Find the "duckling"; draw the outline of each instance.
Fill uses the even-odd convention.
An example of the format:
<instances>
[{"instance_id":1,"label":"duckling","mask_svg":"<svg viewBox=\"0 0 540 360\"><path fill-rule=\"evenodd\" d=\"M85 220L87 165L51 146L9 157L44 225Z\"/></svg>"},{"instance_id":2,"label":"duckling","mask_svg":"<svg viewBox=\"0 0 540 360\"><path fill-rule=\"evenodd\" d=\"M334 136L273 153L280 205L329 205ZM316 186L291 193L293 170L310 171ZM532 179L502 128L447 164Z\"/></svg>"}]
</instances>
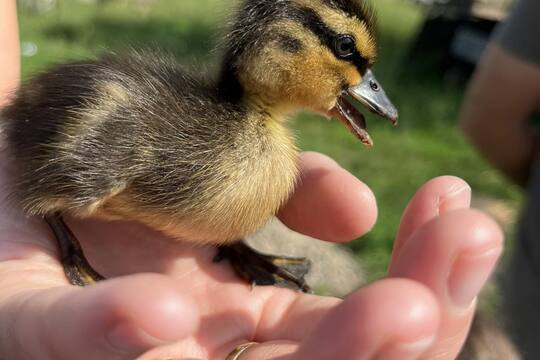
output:
<instances>
[{"instance_id":1,"label":"duckling","mask_svg":"<svg viewBox=\"0 0 540 360\"><path fill-rule=\"evenodd\" d=\"M58 65L26 82L18 91L12 102L1 114L3 131L17 168L15 177L16 195L26 214L44 217L58 240L66 276L73 285L86 285L104 278L88 264L75 236L63 221L63 215L137 221L181 241L219 246L218 260L227 258L239 274L256 285L275 284L305 291L310 289L303 279L310 266L306 259L282 258L257 253L240 240L259 228L282 207L293 191L298 178L298 151L287 123L288 116L300 110L308 110L341 120L365 145L372 145L363 116L350 101L352 97L372 111L396 123L398 114L371 71L377 55L374 14L363 0L243 0L237 10L229 32L224 41L225 52L220 71L214 80L207 81L182 69L172 58L157 54L136 52L125 55L104 55L97 59Z\"/></svg>"}]
</instances>

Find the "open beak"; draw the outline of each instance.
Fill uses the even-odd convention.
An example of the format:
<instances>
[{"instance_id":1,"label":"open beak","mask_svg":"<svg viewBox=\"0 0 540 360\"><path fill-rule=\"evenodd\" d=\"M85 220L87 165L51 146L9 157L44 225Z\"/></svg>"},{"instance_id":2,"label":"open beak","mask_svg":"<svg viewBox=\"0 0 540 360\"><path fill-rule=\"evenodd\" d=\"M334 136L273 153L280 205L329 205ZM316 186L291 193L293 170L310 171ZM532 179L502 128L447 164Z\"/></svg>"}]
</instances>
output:
<instances>
[{"instance_id":1,"label":"open beak","mask_svg":"<svg viewBox=\"0 0 540 360\"><path fill-rule=\"evenodd\" d=\"M375 78L370 69L365 74L361 83L348 89L343 95L339 97L336 106L331 111L331 115L335 117L345 124L364 144L372 146L373 142L366 130L366 122L364 117L344 95L348 95L357 100L370 111L380 116L389 120L395 125L397 125L398 119L398 111L390 101L384 91Z\"/></svg>"}]
</instances>

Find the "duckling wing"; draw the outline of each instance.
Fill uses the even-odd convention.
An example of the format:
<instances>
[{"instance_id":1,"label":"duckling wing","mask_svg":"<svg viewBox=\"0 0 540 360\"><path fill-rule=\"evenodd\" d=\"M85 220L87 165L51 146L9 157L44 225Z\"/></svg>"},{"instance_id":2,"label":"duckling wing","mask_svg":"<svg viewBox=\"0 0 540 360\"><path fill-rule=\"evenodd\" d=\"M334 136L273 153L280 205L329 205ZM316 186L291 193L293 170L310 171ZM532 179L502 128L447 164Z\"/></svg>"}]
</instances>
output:
<instances>
[{"instance_id":1,"label":"duckling wing","mask_svg":"<svg viewBox=\"0 0 540 360\"><path fill-rule=\"evenodd\" d=\"M2 113L2 125L17 168L17 194L26 210L34 214L44 214L56 211L88 212L108 198L122 191L141 178L175 176L176 190L180 199L187 194L187 188L201 182L206 173L203 168L212 167L215 152L223 142L219 139L229 133L224 127L234 126L233 121L221 121L236 118L234 110L222 107L209 88L185 72L172 60L162 57L133 54L129 56L106 56L98 60L76 62L57 66L24 84L11 104ZM224 122L220 130L215 128L216 122Z\"/></svg>"}]
</instances>

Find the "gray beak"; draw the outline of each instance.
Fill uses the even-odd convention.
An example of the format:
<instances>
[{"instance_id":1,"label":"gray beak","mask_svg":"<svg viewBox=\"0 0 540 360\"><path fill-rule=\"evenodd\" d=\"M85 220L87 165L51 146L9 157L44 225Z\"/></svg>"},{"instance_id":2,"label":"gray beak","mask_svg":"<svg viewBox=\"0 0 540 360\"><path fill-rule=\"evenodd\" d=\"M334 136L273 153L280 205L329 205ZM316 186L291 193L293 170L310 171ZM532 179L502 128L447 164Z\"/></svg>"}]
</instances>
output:
<instances>
[{"instance_id":1,"label":"gray beak","mask_svg":"<svg viewBox=\"0 0 540 360\"><path fill-rule=\"evenodd\" d=\"M397 110L388 98L383 89L378 83L371 70L367 70L361 83L348 89L349 95L360 102L372 112L390 120L396 126L398 119L398 112Z\"/></svg>"}]
</instances>

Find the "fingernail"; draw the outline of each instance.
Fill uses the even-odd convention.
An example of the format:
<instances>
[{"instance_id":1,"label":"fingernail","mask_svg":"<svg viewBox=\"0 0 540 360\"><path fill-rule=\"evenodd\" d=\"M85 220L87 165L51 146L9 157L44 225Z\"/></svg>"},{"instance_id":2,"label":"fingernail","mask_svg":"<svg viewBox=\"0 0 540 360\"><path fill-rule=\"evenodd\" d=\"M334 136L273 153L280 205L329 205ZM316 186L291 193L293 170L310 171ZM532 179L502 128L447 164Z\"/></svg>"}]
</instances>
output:
<instances>
[{"instance_id":1,"label":"fingernail","mask_svg":"<svg viewBox=\"0 0 540 360\"><path fill-rule=\"evenodd\" d=\"M384 348L377 354L376 359L385 360L392 360L394 359L399 360L416 359L423 353L429 349L433 344L435 340L435 336L430 336L413 342L393 344Z\"/></svg>"},{"instance_id":2,"label":"fingernail","mask_svg":"<svg viewBox=\"0 0 540 360\"><path fill-rule=\"evenodd\" d=\"M453 187L452 187L445 193L440 197L438 209L440 214L448 211L460 209L470 206L471 190L470 186L464 182L460 182Z\"/></svg>"},{"instance_id":3,"label":"fingernail","mask_svg":"<svg viewBox=\"0 0 540 360\"><path fill-rule=\"evenodd\" d=\"M111 329L106 335L106 339L112 348L120 353L130 354L145 350L150 347L163 344L165 342L149 335L143 331L135 328L132 324L124 323L120 323Z\"/></svg>"},{"instance_id":4,"label":"fingernail","mask_svg":"<svg viewBox=\"0 0 540 360\"><path fill-rule=\"evenodd\" d=\"M462 308L468 308L477 296L489 277L501 253L502 249L498 247L484 252L479 255L467 255L469 254L460 255L454 263L448 282L448 287L449 295L454 304Z\"/></svg>"}]
</instances>

